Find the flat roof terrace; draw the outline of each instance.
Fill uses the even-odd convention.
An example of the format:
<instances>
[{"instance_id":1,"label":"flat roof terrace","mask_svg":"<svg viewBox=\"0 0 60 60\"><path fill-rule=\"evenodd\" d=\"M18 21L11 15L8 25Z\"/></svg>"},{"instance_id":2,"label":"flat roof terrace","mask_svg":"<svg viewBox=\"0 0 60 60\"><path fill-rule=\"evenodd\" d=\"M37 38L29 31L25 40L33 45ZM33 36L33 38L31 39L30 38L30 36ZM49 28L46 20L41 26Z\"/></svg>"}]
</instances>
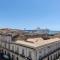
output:
<instances>
[{"instance_id":1,"label":"flat roof terrace","mask_svg":"<svg viewBox=\"0 0 60 60\"><path fill-rule=\"evenodd\" d=\"M25 41L23 40L18 40L14 42L14 43L25 46L34 48L42 46L48 44L53 43L59 41L60 41L60 38L54 38L46 40L44 40L41 38L30 38Z\"/></svg>"}]
</instances>

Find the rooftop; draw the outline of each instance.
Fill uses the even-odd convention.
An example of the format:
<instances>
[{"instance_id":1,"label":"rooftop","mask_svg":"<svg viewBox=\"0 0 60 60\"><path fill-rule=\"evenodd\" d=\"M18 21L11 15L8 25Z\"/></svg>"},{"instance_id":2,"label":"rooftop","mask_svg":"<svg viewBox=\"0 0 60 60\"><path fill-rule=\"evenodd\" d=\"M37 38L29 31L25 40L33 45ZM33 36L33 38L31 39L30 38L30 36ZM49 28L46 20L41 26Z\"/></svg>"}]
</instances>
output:
<instances>
[{"instance_id":1,"label":"rooftop","mask_svg":"<svg viewBox=\"0 0 60 60\"><path fill-rule=\"evenodd\" d=\"M60 41L60 39L59 38L55 38L46 40L44 40L41 38L32 38L34 39L30 38L25 41L23 40L18 40L14 43L19 44L26 46L34 48L42 46L48 44L58 41Z\"/></svg>"},{"instance_id":2,"label":"rooftop","mask_svg":"<svg viewBox=\"0 0 60 60\"><path fill-rule=\"evenodd\" d=\"M45 30L39 30L37 31L37 30L19 30L19 29L8 29L7 27L6 29L0 29L0 35L11 35L12 36L12 41L13 41L13 43L20 44L20 45L27 46L27 47L35 48L40 46L42 46L47 44L53 43L53 42L60 41L60 34L47 34L46 31L48 31L47 29L46 31ZM38 32L38 33L35 33L35 32ZM45 31L45 33L43 33ZM31 31L32 31L32 32ZM41 32L42 31L42 32ZM41 33L40 32L41 32ZM38 34L39 33L39 34Z\"/></svg>"}]
</instances>

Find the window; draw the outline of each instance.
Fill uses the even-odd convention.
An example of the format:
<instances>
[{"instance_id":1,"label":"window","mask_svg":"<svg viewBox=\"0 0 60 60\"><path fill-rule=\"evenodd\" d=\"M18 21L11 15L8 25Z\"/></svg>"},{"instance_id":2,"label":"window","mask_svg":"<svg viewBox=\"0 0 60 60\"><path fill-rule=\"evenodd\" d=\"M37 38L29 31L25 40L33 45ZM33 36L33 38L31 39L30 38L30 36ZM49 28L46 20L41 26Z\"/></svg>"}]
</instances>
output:
<instances>
[{"instance_id":1,"label":"window","mask_svg":"<svg viewBox=\"0 0 60 60\"><path fill-rule=\"evenodd\" d=\"M6 42L5 44L5 49L6 47Z\"/></svg>"},{"instance_id":2,"label":"window","mask_svg":"<svg viewBox=\"0 0 60 60\"><path fill-rule=\"evenodd\" d=\"M40 55L38 60L41 60L41 56Z\"/></svg>"},{"instance_id":3,"label":"window","mask_svg":"<svg viewBox=\"0 0 60 60\"><path fill-rule=\"evenodd\" d=\"M14 51L14 46L12 46L12 50Z\"/></svg>"},{"instance_id":4,"label":"window","mask_svg":"<svg viewBox=\"0 0 60 60\"><path fill-rule=\"evenodd\" d=\"M49 60L49 56L48 55L48 60Z\"/></svg>"},{"instance_id":5,"label":"window","mask_svg":"<svg viewBox=\"0 0 60 60\"><path fill-rule=\"evenodd\" d=\"M11 56L10 58L10 53L7 53L7 54L10 60Z\"/></svg>"},{"instance_id":6,"label":"window","mask_svg":"<svg viewBox=\"0 0 60 60\"><path fill-rule=\"evenodd\" d=\"M24 55L24 49L22 49L22 55Z\"/></svg>"},{"instance_id":7,"label":"window","mask_svg":"<svg viewBox=\"0 0 60 60\"><path fill-rule=\"evenodd\" d=\"M14 55L12 55L12 60L14 60Z\"/></svg>"},{"instance_id":8,"label":"window","mask_svg":"<svg viewBox=\"0 0 60 60\"><path fill-rule=\"evenodd\" d=\"M19 46L15 46L15 53L19 54Z\"/></svg>"},{"instance_id":9,"label":"window","mask_svg":"<svg viewBox=\"0 0 60 60\"><path fill-rule=\"evenodd\" d=\"M19 52L19 48L18 46L16 51L17 51L18 54Z\"/></svg>"},{"instance_id":10,"label":"window","mask_svg":"<svg viewBox=\"0 0 60 60\"><path fill-rule=\"evenodd\" d=\"M50 48L50 46L49 46L46 48Z\"/></svg>"},{"instance_id":11,"label":"window","mask_svg":"<svg viewBox=\"0 0 60 60\"><path fill-rule=\"evenodd\" d=\"M18 57L15 59L19 60Z\"/></svg>"},{"instance_id":12,"label":"window","mask_svg":"<svg viewBox=\"0 0 60 60\"><path fill-rule=\"evenodd\" d=\"M29 57L28 55L29 60L32 60L31 53L29 50Z\"/></svg>"},{"instance_id":13,"label":"window","mask_svg":"<svg viewBox=\"0 0 60 60\"><path fill-rule=\"evenodd\" d=\"M29 57L31 57L31 52L29 50Z\"/></svg>"},{"instance_id":14,"label":"window","mask_svg":"<svg viewBox=\"0 0 60 60\"><path fill-rule=\"evenodd\" d=\"M6 50L5 53L6 55Z\"/></svg>"}]
</instances>

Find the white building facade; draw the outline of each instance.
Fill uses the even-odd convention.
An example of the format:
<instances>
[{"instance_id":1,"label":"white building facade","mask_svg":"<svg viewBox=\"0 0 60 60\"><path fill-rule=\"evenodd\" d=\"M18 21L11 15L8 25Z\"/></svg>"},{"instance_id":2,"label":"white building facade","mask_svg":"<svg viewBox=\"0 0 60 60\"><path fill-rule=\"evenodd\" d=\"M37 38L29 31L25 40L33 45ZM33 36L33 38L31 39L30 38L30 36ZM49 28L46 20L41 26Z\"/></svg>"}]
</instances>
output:
<instances>
[{"instance_id":1,"label":"white building facade","mask_svg":"<svg viewBox=\"0 0 60 60\"><path fill-rule=\"evenodd\" d=\"M10 60L56 60L60 55L60 41L58 37L57 40L54 41L50 43L47 42L47 44L40 45L36 46L32 45L29 45L27 41L27 44L23 43L16 43L12 41L12 37L9 35L0 35L0 50L1 52L0 53L2 53L9 56L10 58ZM32 42L31 44L33 44ZM52 38L52 40L53 40L53 39Z\"/></svg>"}]
</instances>

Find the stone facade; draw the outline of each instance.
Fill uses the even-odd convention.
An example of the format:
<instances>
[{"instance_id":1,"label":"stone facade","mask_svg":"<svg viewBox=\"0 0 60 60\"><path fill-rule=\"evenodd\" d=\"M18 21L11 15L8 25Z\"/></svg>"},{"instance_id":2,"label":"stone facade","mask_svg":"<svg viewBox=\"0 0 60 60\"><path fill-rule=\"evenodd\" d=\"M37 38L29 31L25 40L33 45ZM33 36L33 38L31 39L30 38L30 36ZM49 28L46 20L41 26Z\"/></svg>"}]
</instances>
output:
<instances>
[{"instance_id":1,"label":"stone facade","mask_svg":"<svg viewBox=\"0 0 60 60\"><path fill-rule=\"evenodd\" d=\"M2 53L9 56L12 60L56 60L60 55L60 40L50 43L45 45L39 46L35 48L27 46L26 46L12 42L12 37L8 35L7 37L7 35L3 36L5 35L0 35L0 47L1 53Z\"/></svg>"}]
</instances>

